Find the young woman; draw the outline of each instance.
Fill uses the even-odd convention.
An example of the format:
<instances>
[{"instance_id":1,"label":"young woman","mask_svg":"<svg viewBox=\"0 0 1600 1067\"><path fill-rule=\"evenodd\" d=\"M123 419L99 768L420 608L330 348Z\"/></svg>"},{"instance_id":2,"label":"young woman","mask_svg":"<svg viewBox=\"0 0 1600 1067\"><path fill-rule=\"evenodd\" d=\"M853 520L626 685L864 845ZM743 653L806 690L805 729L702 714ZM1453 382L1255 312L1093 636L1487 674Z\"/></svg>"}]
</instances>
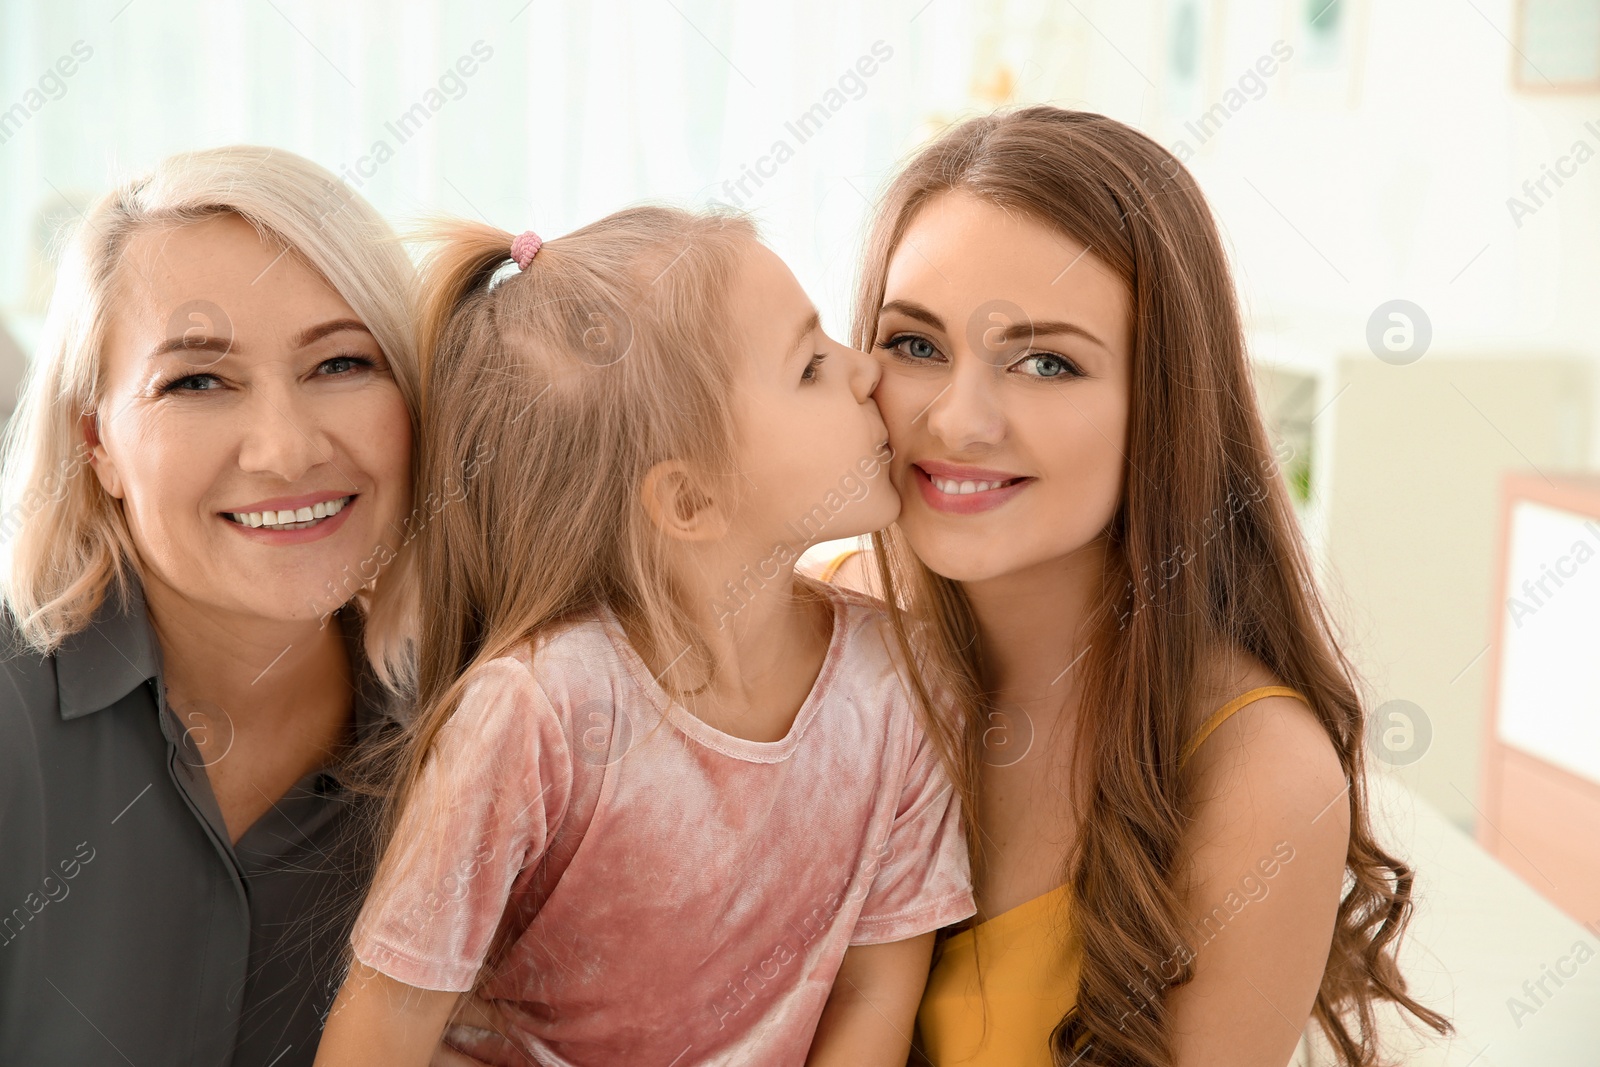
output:
<instances>
[{"instance_id":1,"label":"young woman","mask_svg":"<svg viewBox=\"0 0 1600 1067\"><path fill-rule=\"evenodd\" d=\"M5 443L3 535L11 555L4 601L8 645L0 669L0 1011L0 1063L309 1064L339 975L335 973L368 873L375 804L351 788L347 759L398 728L369 663L393 641L392 628L357 597L399 546L409 501L417 370L411 327L414 273L381 217L321 168L282 150L238 146L174 157L104 197L85 217L60 271L48 328Z\"/></svg>"},{"instance_id":2,"label":"young woman","mask_svg":"<svg viewBox=\"0 0 1600 1067\"><path fill-rule=\"evenodd\" d=\"M1225 252L1196 182L1167 151L1134 130L1098 115L1040 107L965 122L920 152L892 184L872 231L859 295L856 346L879 351L885 371L876 393L896 453L890 471L904 504L897 526L877 540L878 575L904 638L933 659L931 685L950 689L970 713L945 734L971 818L977 917L942 943L919 1016L919 1046L933 1064L1283 1067L1311 1016L1344 1066L1377 1063L1374 1004L1388 999L1443 1032L1448 1022L1408 997L1391 951L1409 915L1412 873L1375 842L1363 790L1362 713L1354 676L1333 638L1255 401Z\"/></svg>"}]
</instances>

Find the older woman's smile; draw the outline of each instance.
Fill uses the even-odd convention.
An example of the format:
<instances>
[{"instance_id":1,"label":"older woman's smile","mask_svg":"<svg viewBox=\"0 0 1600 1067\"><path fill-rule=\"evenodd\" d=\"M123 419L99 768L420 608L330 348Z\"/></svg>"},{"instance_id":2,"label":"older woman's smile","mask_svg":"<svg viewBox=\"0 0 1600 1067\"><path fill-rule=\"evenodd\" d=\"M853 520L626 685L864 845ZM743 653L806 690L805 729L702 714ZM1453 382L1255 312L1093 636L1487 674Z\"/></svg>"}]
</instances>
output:
<instances>
[{"instance_id":1,"label":"older woman's smile","mask_svg":"<svg viewBox=\"0 0 1600 1067\"><path fill-rule=\"evenodd\" d=\"M273 498L236 511L220 513L244 534L267 544L286 544L301 543L329 536L343 526L349 508L357 498L356 493L330 497L325 493L293 497ZM285 536L314 531L310 536Z\"/></svg>"}]
</instances>

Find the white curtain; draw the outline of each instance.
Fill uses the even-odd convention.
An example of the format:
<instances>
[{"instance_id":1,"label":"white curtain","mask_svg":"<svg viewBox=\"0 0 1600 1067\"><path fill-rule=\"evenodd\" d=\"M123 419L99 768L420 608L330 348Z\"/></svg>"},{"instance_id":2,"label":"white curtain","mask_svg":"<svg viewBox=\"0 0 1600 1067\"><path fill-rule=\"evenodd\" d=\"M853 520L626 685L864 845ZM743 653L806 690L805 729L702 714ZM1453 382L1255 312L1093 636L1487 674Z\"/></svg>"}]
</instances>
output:
<instances>
[{"instance_id":1,"label":"white curtain","mask_svg":"<svg viewBox=\"0 0 1600 1067\"><path fill-rule=\"evenodd\" d=\"M847 0L734 4L709 0L596 0L583 4L514 0L486 3L272 0L209 4L163 0L62 5L0 0L0 314L27 347L48 294L51 238L112 182L176 151L232 142L263 142L305 154L335 171L403 228L431 212L481 217L509 230L559 235L629 203L653 199L692 205L718 200L750 209L822 309L829 328L842 335L864 211L897 161L938 120L960 116L971 100L974 13L962 0L864 5Z\"/></svg>"}]
</instances>

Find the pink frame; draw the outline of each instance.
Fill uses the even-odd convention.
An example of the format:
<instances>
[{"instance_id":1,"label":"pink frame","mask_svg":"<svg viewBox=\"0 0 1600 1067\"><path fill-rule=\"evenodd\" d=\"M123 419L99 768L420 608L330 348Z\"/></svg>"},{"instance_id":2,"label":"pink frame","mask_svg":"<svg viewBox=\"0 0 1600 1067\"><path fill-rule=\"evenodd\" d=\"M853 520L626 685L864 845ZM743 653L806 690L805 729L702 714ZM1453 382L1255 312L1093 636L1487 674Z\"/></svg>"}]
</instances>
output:
<instances>
[{"instance_id":1,"label":"pink frame","mask_svg":"<svg viewBox=\"0 0 1600 1067\"><path fill-rule=\"evenodd\" d=\"M1482 752L1480 844L1568 915L1582 923L1600 914L1600 785L1505 743L1498 737L1500 666L1507 615L1503 599L1509 575L1509 544L1513 504L1526 500L1600 519L1600 477L1558 476L1552 484L1539 475L1508 474L1503 482L1491 612L1492 628Z\"/></svg>"}]
</instances>

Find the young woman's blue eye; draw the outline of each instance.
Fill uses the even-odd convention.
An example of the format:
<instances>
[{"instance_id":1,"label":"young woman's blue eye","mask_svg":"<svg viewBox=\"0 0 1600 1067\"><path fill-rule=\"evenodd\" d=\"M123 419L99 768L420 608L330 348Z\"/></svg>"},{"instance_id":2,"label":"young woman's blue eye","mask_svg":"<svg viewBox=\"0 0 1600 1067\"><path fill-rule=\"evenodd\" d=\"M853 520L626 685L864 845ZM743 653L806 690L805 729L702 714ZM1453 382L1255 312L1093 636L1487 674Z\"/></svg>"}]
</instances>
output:
<instances>
[{"instance_id":1,"label":"young woman's blue eye","mask_svg":"<svg viewBox=\"0 0 1600 1067\"><path fill-rule=\"evenodd\" d=\"M877 346L881 349L890 351L908 362L929 362L938 357L938 349L927 339L914 335L899 335L890 338Z\"/></svg>"},{"instance_id":2,"label":"young woman's blue eye","mask_svg":"<svg viewBox=\"0 0 1600 1067\"><path fill-rule=\"evenodd\" d=\"M1081 377L1083 372L1067 358L1051 353L1038 353L1023 358L1013 365L1020 368L1031 365L1033 370L1023 372L1029 376L1044 378Z\"/></svg>"}]
</instances>

